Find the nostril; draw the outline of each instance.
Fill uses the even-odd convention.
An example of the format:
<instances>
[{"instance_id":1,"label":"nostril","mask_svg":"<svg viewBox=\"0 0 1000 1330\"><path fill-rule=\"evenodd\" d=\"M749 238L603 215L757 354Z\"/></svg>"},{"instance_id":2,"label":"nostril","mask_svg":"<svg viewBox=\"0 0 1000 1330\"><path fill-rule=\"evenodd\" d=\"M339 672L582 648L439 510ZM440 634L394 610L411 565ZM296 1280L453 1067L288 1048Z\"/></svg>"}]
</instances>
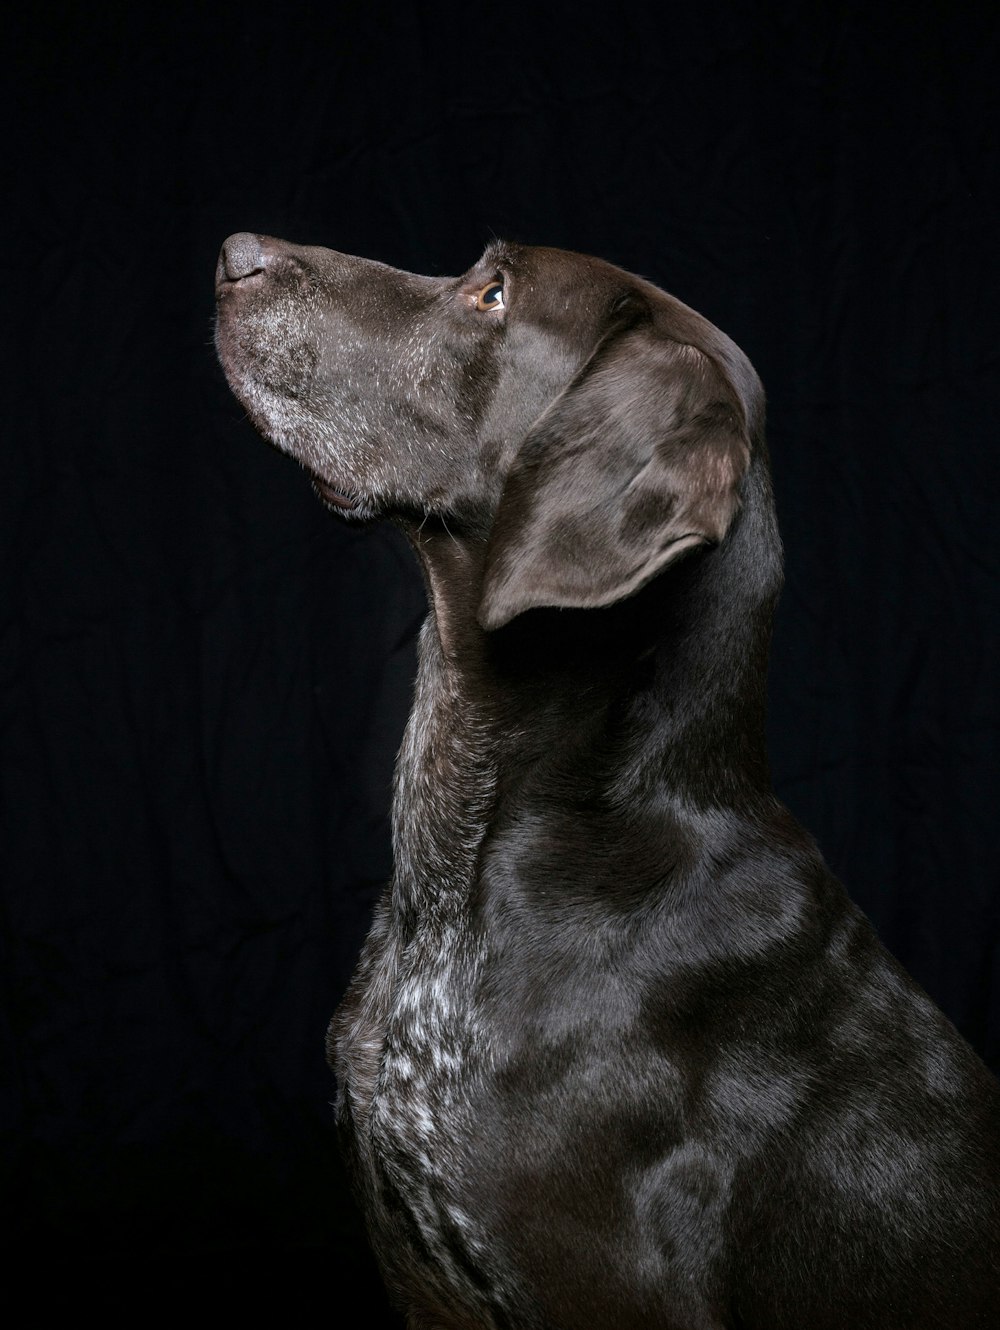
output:
<instances>
[{"instance_id":1,"label":"nostril","mask_svg":"<svg viewBox=\"0 0 1000 1330\"><path fill-rule=\"evenodd\" d=\"M237 233L227 238L222 247L222 259L226 280L237 281L264 268L264 258L259 237L251 233Z\"/></svg>"}]
</instances>

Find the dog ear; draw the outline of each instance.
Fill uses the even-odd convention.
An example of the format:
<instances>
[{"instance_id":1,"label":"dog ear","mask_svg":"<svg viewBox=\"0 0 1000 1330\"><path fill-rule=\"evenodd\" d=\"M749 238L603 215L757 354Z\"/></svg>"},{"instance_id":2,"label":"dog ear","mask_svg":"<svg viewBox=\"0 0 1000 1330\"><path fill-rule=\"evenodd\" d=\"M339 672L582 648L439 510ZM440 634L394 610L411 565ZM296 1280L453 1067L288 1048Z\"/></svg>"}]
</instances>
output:
<instances>
[{"instance_id":1,"label":"dog ear","mask_svg":"<svg viewBox=\"0 0 1000 1330\"><path fill-rule=\"evenodd\" d=\"M570 386L531 427L508 476L488 544L479 622L487 631L498 628L532 607L600 607L632 595L681 554L695 546L717 543L723 538L738 507L738 486L749 460L750 411L742 405L743 395L715 359L695 347L663 337L647 324L604 342ZM735 346L722 338L727 367L756 384L756 376Z\"/></svg>"}]
</instances>

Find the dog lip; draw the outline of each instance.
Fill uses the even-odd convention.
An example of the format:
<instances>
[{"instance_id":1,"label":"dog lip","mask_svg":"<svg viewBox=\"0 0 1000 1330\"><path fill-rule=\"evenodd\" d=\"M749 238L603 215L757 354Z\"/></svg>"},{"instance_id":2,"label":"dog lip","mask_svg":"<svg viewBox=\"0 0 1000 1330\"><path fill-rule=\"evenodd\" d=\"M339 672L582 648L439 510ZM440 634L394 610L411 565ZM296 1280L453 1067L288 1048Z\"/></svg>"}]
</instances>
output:
<instances>
[{"instance_id":1,"label":"dog lip","mask_svg":"<svg viewBox=\"0 0 1000 1330\"><path fill-rule=\"evenodd\" d=\"M257 268L253 272L237 277L230 277L223 272L217 276L215 288L216 299L221 299L235 289L259 285L264 276L264 268Z\"/></svg>"},{"instance_id":2,"label":"dog lip","mask_svg":"<svg viewBox=\"0 0 1000 1330\"><path fill-rule=\"evenodd\" d=\"M326 502L344 511L355 511L359 506L359 499L355 496L335 488L328 482L313 472L310 472L313 485L320 497Z\"/></svg>"}]
</instances>

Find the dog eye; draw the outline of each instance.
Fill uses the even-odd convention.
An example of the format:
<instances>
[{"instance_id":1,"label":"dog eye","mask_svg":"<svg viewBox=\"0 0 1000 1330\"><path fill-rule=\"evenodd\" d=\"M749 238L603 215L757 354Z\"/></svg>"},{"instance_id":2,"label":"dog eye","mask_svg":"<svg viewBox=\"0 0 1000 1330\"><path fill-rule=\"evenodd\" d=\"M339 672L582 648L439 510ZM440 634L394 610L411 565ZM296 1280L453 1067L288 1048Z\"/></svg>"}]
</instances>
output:
<instances>
[{"instance_id":1,"label":"dog eye","mask_svg":"<svg viewBox=\"0 0 1000 1330\"><path fill-rule=\"evenodd\" d=\"M476 296L476 309L482 311L498 310L505 308L503 282L494 280L479 290Z\"/></svg>"}]
</instances>

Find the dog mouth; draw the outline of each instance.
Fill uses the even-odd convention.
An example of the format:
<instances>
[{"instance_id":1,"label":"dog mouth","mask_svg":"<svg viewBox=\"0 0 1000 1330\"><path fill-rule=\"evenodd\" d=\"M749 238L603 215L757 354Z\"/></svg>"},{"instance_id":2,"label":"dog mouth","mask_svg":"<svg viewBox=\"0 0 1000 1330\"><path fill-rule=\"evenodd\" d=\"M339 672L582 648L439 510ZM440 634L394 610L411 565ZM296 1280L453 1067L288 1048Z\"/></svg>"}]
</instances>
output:
<instances>
[{"instance_id":1,"label":"dog mouth","mask_svg":"<svg viewBox=\"0 0 1000 1330\"><path fill-rule=\"evenodd\" d=\"M336 488L326 480L307 468L314 490L324 503L344 513L358 512L361 506L360 497L348 491Z\"/></svg>"}]
</instances>

